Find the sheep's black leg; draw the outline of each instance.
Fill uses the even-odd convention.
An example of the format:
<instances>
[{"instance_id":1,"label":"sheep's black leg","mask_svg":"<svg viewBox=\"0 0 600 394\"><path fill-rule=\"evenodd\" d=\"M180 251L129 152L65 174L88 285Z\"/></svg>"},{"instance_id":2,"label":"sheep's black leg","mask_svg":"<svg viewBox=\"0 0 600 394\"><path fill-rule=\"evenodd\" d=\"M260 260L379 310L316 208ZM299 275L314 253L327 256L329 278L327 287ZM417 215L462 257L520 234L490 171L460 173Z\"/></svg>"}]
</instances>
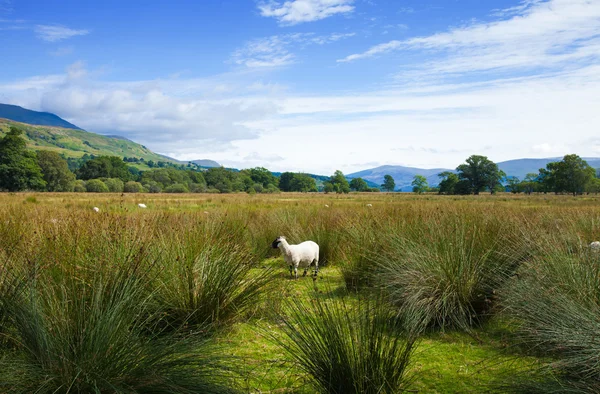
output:
<instances>
[{"instance_id":1,"label":"sheep's black leg","mask_svg":"<svg viewBox=\"0 0 600 394\"><path fill-rule=\"evenodd\" d=\"M319 270L318 266L318 262L316 260L314 261L313 261L315 265L315 269L313 275L313 279L316 280L318 275Z\"/></svg>"},{"instance_id":2,"label":"sheep's black leg","mask_svg":"<svg viewBox=\"0 0 600 394\"><path fill-rule=\"evenodd\" d=\"M293 275L293 267L291 264L289 267L290 277L294 276Z\"/></svg>"},{"instance_id":3,"label":"sheep's black leg","mask_svg":"<svg viewBox=\"0 0 600 394\"><path fill-rule=\"evenodd\" d=\"M305 268L303 272L303 276L304 278L307 274L308 268Z\"/></svg>"}]
</instances>

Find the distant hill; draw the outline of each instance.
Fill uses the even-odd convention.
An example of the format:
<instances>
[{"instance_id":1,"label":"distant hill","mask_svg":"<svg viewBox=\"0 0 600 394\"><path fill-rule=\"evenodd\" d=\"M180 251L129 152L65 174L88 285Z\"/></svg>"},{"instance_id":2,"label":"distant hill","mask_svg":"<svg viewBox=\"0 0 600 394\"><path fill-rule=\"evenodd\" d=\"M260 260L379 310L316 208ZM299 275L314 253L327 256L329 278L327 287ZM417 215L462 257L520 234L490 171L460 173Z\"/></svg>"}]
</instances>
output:
<instances>
[{"instance_id":1,"label":"distant hill","mask_svg":"<svg viewBox=\"0 0 600 394\"><path fill-rule=\"evenodd\" d=\"M396 185L396 190L403 191L412 191L411 184L415 175L420 175L425 176L430 186L438 186L439 180L438 173L446 171L456 171L453 169L444 169L442 168L430 169L388 165L353 173L346 176L350 179L360 177L366 180L379 184L383 183L384 175L389 174L394 178ZM540 168L545 168L548 163L562 160L562 156L553 158L531 159L528 158L511 160L497 163L500 169L504 171L509 177L517 177L522 180L529 173L538 173ZM600 169L600 158L584 158L592 168Z\"/></svg>"},{"instance_id":2,"label":"distant hill","mask_svg":"<svg viewBox=\"0 0 600 394\"><path fill-rule=\"evenodd\" d=\"M562 160L562 157L556 157L554 158L531 159L530 158L511 160L498 163L499 168L505 172L509 176L515 176L522 180L528 173L538 173L540 168L545 168L548 163ZM582 158L592 167L598 169L600 168L600 158Z\"/></svg>"},{"instance_id":3,"label":"distant hill","mask_svg":"<svg viewBox=\"0 0 600 394\"><path fill-rule=\"evenodd\" d=\"M37 150L51 150L69 157L78 158L85 154L96 155L107 155L123 157L137 157L145 160L177 162L174 160L158 154L151 151L144 146L125 139L119 139L88 132L80 129L56 127L32 125L5 119L0 119L0 136L4 136L12 125L24 130L28 147Z\"/></svg>"},{"instance_id":4,"label":"distant hill","mask_svg":"<svg viewBox=\"0 0 600 394\"><path fill-rule=\"evenodd\" d=\"M6 104L0 104L0 118L9 119L18 122L34 125L39 125L57 127L72 129L80 129L79 127L70 123L56 115L51 113L32 111L18 106Z\"/></svg>"},{"instance_id":5,"label":"distant hill","mask_svg":"<svg viewBox=\"0 0 600 394\"><path fill-rule=\"evenodd\" d=\"M28 146L36 150L52 150L69 157L78 158L85 154L96 155L109 155L123 157L131 157L142 158L146 161L150 160L168 162L179 164L187 164L187 161L180 161L167 156L155 153L143 146L119 135L104 135L88 132L52 113L32 111L18 106L6 104L0 104L0 137L11 127L11 124L25 130ZM213 160L194 160L193 162L203 167L217 167L221 165Z\"/></svg>"},{"instance_id":6,"label":"distant hill","mask_svg":"<svg viewBox=\"0 0 600 394\"><path fill-rule=\"evenodd\" d=\"M452 170L440 168L434 169L425 169L410 167L386 165L371 169L361 171L347 175L349 179L360 177L378 186L382 184L384 179L384 176L388 174L392 176L396 184L396 190L405 191L412 191L412 187L411 184L415 175L420 175L425 176L430 186L438 185L439 181L439 177L436 175L444 171L452 171Z\"/></svg>"},{"instance_id":7,"label":"distant hill","mask_svg":"<svg viewBox=\"0 0 600 394\"><path fill-rule=\"evenodd\" d=\"M198 160L192 160L191 162L198 165L202 167L218 167L222 166L217 162L212 160L205 159L202 159Z\"/></svg>"}]
</instances>

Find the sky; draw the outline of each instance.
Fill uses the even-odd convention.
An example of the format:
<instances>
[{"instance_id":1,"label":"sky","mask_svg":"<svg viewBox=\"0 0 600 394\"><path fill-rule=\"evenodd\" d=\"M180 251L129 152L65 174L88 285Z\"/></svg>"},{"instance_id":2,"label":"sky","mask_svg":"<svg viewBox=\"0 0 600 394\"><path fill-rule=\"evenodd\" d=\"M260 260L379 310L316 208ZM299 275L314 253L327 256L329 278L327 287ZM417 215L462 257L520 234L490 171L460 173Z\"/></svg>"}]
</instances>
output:
<instances>
[{"instance_id":1,"label":"sky","mask_svg":"<svg viewBox=\"0 0 600 394\"><path fill-rule=\"evenodd\" d=\"M237 0L221 1L103 0L0 0L0 102L53 113L91 132L122 135L155 151L181 160L212 159L228 167L245 168L261 166L277 171L297 171L329 175L339 169L346 174L382 165L400 165L427 168L454 168L472 154L484 155L496 162L518 158L559 157L572 152L584 157L600 157L600 0Z\"/></svg>"}]
</instances>

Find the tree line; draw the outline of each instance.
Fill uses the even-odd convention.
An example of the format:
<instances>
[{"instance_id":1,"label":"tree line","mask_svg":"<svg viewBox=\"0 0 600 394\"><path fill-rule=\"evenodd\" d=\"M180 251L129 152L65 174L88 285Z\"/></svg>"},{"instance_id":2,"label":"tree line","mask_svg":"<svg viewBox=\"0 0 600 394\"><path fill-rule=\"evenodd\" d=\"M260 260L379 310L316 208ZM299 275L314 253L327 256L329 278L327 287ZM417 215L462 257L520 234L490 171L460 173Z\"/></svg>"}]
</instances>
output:
<instances>
[{"instance_id":1,"label":"tree line","mask_svg":"<svg viewBox=\"0 0 600 394\"><path fill-rule=\"evenodd\" d=\"M34 151L27 149L25 140L22 136L23 131L15 127L11 127L10 131L0 139L0 190L13 192L26 190L60 192L126 192L130 193L143 192L157 193L161 192L176 193L199 192L220 193L243 192L249 193L306 192L315 192L319 191L345 193L351 190L362 191L374 191L363 179L355 179L349 184L342 172L338 171L318 186L316 179L308 174L288 172L283 173L278 177L266 168L258 167L239 171L220 167L206 169L192 164L184 165L162 162L145 161L146 166L151 164L150 170L142 171L129 163L141 164L144 159L110 156L94 156L86 154L79 158L65 158L56 152L47 150Z\"/></svg>"}]
</instances>

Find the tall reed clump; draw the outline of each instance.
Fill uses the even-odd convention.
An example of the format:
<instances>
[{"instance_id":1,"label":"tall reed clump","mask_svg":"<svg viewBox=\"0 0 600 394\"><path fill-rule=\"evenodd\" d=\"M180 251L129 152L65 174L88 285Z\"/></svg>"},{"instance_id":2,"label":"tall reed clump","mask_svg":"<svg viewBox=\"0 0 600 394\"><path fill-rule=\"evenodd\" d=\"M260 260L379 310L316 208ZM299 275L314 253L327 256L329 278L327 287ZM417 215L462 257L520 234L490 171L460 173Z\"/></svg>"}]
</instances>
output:
<instances>
[{"instance_id":1,"label":"tall reed clump","mask_svg":"<svg viewBox=\"0 0 600 394\"><path fill-rule=\"evenodd\" d=\"M377 270L376 282L386 290L392 303L397 307L399 314L411 319L416 319L413 323L420 327L455 328L468 330L488 316L496 298L495 293L505 280L529 254L525 241L521 240L521 233L513 226L507 225L498 219L485 219L476 214L468 212L456 215L434 214L423 217L421 222L407 226L405 234L382 234L384 247L371 253L370 260Z\"/></svg>"},{"instance_id":2,"label":"tall reed clump","mask_svg":"<svg viewBox=\"0 0 600 394\"><path fill-rule=\"evenodd\" d=\"M550 249L543 255L529 263L510 282L503 294L503 302L506 315L513 320L517 328L516 339L519 345L546 358L540 370L548 379L518 379L516 389L531 392L564 392L579 393L600 392L600 254L585 248L575 252L568 244L555 243L547 245Z\"/></svg>"},{"instance_id":3,"label":"tall reed clump","mask_svg":"<svg viewBox=\"0 0 600 394\"><path fill-rule=\"evenodd\" d=\"M129 219L105 216L81 223L77 230L68 223L57 228L54 234L46 233L31 241L32 249L28 251L27 274L20 297L7 307L13 348L0 358L0 391L5 392L68 393L133 392L182 393L226 392L217 381L226 375L210 345L203 337L194 332L163 334L160 322L165 314L156 308L155 295L152 290L155 277L154 259L145 246L142 225L133 230L126 225Z\"/></svg>"},{"instance_id":4,"label":"tall reed clump","mask_svg":"<svg viewBox=\"0 0 600 394\"><path fill-rule=\"evenodd\" d=\"M309 302L295 298L287 303L287 314L279 316L283 324L283 335L267 333L284 350L296 366L290 370L300 370L310 377L316 391L326 393L344 394L355 393L397 393L406 390L411 383L410 372L410 358L416 346L416 338L411 332L403 332L394 313L388 308L381 298L361 299L358 306L347 303L344 298L322 299L318 295Z\"/></svg>"},{"instance_id":5,"label":"tall reed clump","mask_svg":"<svg viewBox=\"0 0 600 394\"><path fill-rule=\"evenodd\" d=\"M164 320L172 327L201 327L208 324L228 322L243 315L255 307L263 289L270 281L273 275L271 270L258 268L253 263L250 250L244 242L241 231L223 225L220 220L207 220L191 223L176 233L167 233L160 236L159 249L159 261L160 273L157 278L156 300L165 314Z\"/></svg>"}]
</instances>

